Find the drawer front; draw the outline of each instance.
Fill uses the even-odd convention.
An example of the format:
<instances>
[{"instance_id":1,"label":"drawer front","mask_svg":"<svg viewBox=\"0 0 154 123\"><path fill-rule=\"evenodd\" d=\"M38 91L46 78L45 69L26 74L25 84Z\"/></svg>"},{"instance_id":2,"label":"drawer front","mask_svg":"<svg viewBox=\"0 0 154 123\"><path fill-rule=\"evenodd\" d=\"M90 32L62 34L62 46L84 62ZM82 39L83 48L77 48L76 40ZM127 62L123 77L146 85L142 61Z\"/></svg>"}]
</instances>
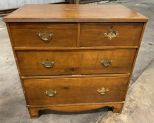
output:
<instances>
[{"instance_id":1,"label":"drawer front","mask_svg":"<svg viewBox=\"0 0 154 123\"><path fill-rule=\"evenodd\" d=\"M80 30L81 28L80 37L80 46L85 47L102 46L137 46L139 45L139 41L143 26L143 23L81 23L81 25Z\"/></svg>"},{"instance_id":2,"label":"drawer front","mask_svg":"<svg viewBox=\"0 0 154 123\"><path fill-rule=\"evenodd\" d=\"M64 104L85 103L94 103L111 102L115 102L124 101L127 87L128 79L128 77L84 77L82 78L62 78L42 79L25 79L24 82L24 86L27 98L28 104L33 105L44 105Z\"/></svg>"},{"instance_id":3,"label":"drawer front","mask_svg":"<svg viewBox=\"0 0 154 123\"><path fill-rule=\"evenodd\" d=\"M67 24L59 23L61 24L43 23L24 23L20 24L20 23L18 24L10 24L10 28L13 44L13 46L20 47L71 47L76 46L77 32L77 25L75 24Z\"/></svg>"},{"instance_id":4,"label":"drawer front","mask_svg":"<svg viewBox=\"0 0 154 123\"><path fill-rule=\"evenodd\" d=\"M134 57L136 53L136 49L115 49L113 50L77 50L51 51L18 51L17 54L21 74L25 76L28 75L62 75L81 74L91 74L112 73L129 73L131 70Z\"/></svg>"}]
</instances>

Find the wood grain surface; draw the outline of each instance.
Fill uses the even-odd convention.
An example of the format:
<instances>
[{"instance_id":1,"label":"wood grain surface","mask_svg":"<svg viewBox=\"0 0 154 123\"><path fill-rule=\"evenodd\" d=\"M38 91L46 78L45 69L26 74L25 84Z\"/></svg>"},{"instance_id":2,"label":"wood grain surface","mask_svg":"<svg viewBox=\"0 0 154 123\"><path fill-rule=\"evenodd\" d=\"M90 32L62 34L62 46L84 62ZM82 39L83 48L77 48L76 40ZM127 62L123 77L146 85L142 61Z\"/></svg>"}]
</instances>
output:
<instances>
[{"instance_id":1,"label":"wood grain surface","mask_svg":"<svg viewBox=\"0 0 154 123\"><path fill-rule=\"evenodd\" d=\"M46 79L27 79L23 81L28 101L28 104L33 105L48 105L65 104L69 104L88 103L92 103L111 102L115 102L124 101L125 97L125 94L128 83L128 77L86 77L82 78L66 78ZM54 90L58 93L55 96L51 97L47 96L45 92L50 89ZM96 91L98 90L96 89L100 89L104 87L109 89L110 90L103 95L102 95Z\"/></svg>"},{"instance_id":2,"label":"wood grain surface","mask_svg":"<svg viewBox=\"0 0 154 123\"><path fill-rule=\"evenodd\" d=\"M13 46L20 47L74 47L76 46L77 34L77 25L72 23L59 23L61 24L55 23L14 23L10 24L10 29L13 40ZM43 32L47 33L51 33L53 34L51 40L50 38L48 43L44 42L38 35L38 33L45 33Z\"/></svg>"},{"instance_id":3,"label":"wood grain surface","mask_svg":"<svg viewBox=\"0 0 154 123\"><path fill-rule=\"evenodd\" d=\"M143 23L81 23L80 30L80 46L82 47L86 46L84 47L105 46L138 46L140 42L139 41L143 26ZM112 31L116 31L118 35L114 38L110 40L106 37L105 37L104 33L107 33Z\"/></svg>"},{"instance_id":4,"label":"wood grain surface","mask_svg":"<svg viewBox=\"0 0 154 123\"><path fill-rule=\"evenodd\" d=\"M113 74L118 73L130 73L132 66L133 61L136 51L136 49L117 49L113 50L85 50L65 51L30 51L24 52L26 51L20 51L16 52L19 63L21 75L23 76L27 76L52 75L74 75L79 74L77 75L84 74L94 74L111 73ZM47 61L46 60L55 62L52 68L45 68L41 63L45 61ZM102 64L100 63L104 60L111 60L112 62L111 66L106 67Z\"/></svg>"},{"instance_id":5,"label":"wood grain surface","mask_svg":"<svg viewBox=\"0 0 154 123\"><path fill-rule=\"evenodd\" d=\"M135 11L129 9L121 5L91 5L85 4L81 5L65 4L51 5L53 4L45 4L41 5L26 5L20 8L14 12L5 17L4 20L6 22L146 22L147 20L147 18L139 13Z\"/></svg>"}]
</instances>

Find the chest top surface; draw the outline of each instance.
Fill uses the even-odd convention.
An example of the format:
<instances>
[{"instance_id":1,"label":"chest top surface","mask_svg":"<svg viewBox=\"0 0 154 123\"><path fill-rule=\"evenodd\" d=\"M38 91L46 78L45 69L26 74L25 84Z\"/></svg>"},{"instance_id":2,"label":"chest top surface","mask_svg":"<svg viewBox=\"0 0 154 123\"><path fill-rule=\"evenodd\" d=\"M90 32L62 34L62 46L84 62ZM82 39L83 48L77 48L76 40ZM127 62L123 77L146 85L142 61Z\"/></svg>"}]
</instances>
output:
<instances>
[{"instance_id":1,"label":"chest top surface","mask_svg":"<svg viewBox=\"0 0 154 123\"><path fill-rule=\"evenodd\" d=\"M147 20L147 18L139 13L135 11L129 9L121 5L95 5L83 4L85 5L77 4L79 5L73 4L42 4L44 5L38 4L35 5L33 4L29 5L26 5L18 9L7 16L4 19L5 22L146 22Z\"/></svg>"}]
</instances>

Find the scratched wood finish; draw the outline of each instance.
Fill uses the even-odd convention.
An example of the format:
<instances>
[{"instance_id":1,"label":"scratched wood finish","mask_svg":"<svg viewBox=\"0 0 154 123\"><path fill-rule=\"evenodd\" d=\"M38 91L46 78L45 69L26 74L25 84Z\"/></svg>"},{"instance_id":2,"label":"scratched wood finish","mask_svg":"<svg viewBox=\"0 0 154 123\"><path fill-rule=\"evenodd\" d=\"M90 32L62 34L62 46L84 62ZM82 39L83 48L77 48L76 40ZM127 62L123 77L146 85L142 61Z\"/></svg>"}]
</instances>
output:
<instances>
[{"instance_id":1,"label":"scratched wood finish","mask_svg":"<svg viewBox=\"0 0 154 123\"><path fill-rule=\"evenodd\" d=\"M43 79L28 79L24 80L24 85L26 93L28 100L28 104L33 105L46 105L65 104L84 103L92 103L111 102L115 102L124 101L125 97L126 89L128 82L128 77L86 77L84 78L71 78ZM51 97L47 96L45 92L50 89L54 89L57 93L55 96ZM110 90L103 95L97 92L97 89L100 89L103 87L107 88Z\"/></svg>"},{"instance_id":2,"label":"scratched wood finish","mask_svg":"<svg viewBox=\"0 0 154 123\"><path fill-rule=\"evenodd\" d=\"M138 46L140 42L139 41L141 33L143 27L143 23L81 23L80 30L80 46L86 47L101 46ZM106 37L105 37L104 33L110 32L111 30L115 31L119 34L118 35L117 37L110 40Z\"/></svg>"},{"instance_id":3,"label":"scratched wood finish","mask_svg":"<svg viewBox=\"0 0 154 123\"><path fill-rule=\"evenodd\" d=\"M36 75L61 75L82 74L92 74L113 73L130 73L131 71L133 61L136 51L135 49L129 49L131 50L125 49L118 49L116 50L86 50L66 51L50 51L52 52L46 51L29 51L27 52L23 51L19 51L18 50L17 55L19 62L20 69L23 76ZM55 62L52 68L45 68L41 63L47 60ZM101 65L101 61L105 60L108 59L112 61L112 62L111 66L105 67L102 63Z\"/></svg>"},{"instance_id":4,"label":"scratched wood finish","mask_svg":"<svg viewBox=\"0 0 154 123\"><path fill-rule=\"evenodd\" d=\"M39 46L46 47L74 47L76 46L77 34L77 25L75 24L59 23L61 24L55 23L14 23L10 25L10 29L13 40L13 46L18 47L41 47ZM41 33L45 32L50 33L54 34L53 35L51 39L50 38L48 43L44 42L38 35L39 31Z\"/></svg>"},{"instance_id":5,"label":"scratched wood finish","mask_svg":"<svg viewBox=\"0 0 154 123\"><path fill-rule=\"evenodd\" d=\"M43 5L26 5L9 15L4 18L5 22L146 22L147 20L147 18L139 13L135 11L129 9L121 5L90 5L86 4L82 5L64 4L54 5L50 4L47 4Z\"/></svg>"},{"instance_id":6,"label":"scratched wood finish","mask_svg":"<svg viewBox=\"0 0 154 123\"><path fill-rule=\"evenodd\" d=\"M123 106L128 86L133 70L146 23L148 19L144 16L137 12L129 9L121 5L26 5L5 17L4 20L6 22L12 46L23 88L28 109L31 117L39 117L39 110L49 109L58 111L73 112L85 111L105 107L109 107L113 108L113 112L121 113ZM52 42L46 43L42 42L36 34L39 31L50 32L54 32L54 36L51 41ZM47 59L56 61L52 69L48 69L43 67L40 62ZM118 36L109 41L105 36L104 38L104 33L111 30L118 31ZM56 89L57 93L54 97L49 97L44 93L48 89ZM99 62L104 59L109 59L112 61L112 65L108 67L104 67ZM109 90L105 95L101 95L96 91L102 87L110 88Z\"/></svg>"}]
</instances>

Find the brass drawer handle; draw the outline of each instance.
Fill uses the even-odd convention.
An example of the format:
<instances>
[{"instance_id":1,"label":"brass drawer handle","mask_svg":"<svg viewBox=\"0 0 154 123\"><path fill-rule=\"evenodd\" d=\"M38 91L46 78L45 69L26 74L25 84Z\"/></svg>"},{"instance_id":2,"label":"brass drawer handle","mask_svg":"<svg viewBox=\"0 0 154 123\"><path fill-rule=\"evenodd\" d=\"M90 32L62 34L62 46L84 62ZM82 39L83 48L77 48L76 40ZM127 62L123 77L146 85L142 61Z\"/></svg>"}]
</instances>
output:
<instances>
[{"instance_id":1,"label":"brass drawer handle","mask_svg":"<svg viewBox=\"0 0 154 123\"><path fill-rule=\"evenodd\" d=\"M104 36L110 40L112 40L114 38L118 37L119 33L118 35L118 31L117 31L110 29L110 31L104 33Z\"/></svg>"},{"instance_id":2,"label":"brass drawer handle","mask_svg":"<svg viewBox=\"0 0 154 123\"><path fill-rule=\"evenodd\" d=\"M106 60L102 60L101 63L104 67L108 67L112 65L112 60L108 59L104 59Z\"/></svg>"},{"instance_id":3,"label":"brass drawer handle","mask_svg":"<svg viewBox=\"0 0 154 123\"><path fill-rule=\"evenodd\" d=\"M54 61L51 61L47 59L48 60L46 60L40 63L46 68L53 68L53 67L55 63Z\"/></svg>"},{"instance_id":4,"label":"brass drawer handle","mask_svg":"<svg viewBox=\"0 0 154 123\"><path fill-rule=\"evenodd\" d=\"M103 87L99 89L97 89L97 92L101 95L105 95L107 91L108 93L109 89L104 87Z\"/></svg>"},{"instance_id":5,"label":"brass drawer handle","mask_svg":"<svg viewBox=\"0 0 154 123\"><path fill-rule=\"evenodd\" d=\"M50 42L51 38L52 40L53 34L52 32L38 32L38 35L41 40L46 43Z\"/></svg>"},{"instance_id":6,"label":"brass drawer handle","mask_svg":"<svg viewBox=\"0 0 154 123\"><path fill-rule=\"evenodd\" d=\"M52 97L56 95L57 94L56 90L48 89L50 90L46 90L45 93L47 96Z\"/></svg>"}]
</instances>

